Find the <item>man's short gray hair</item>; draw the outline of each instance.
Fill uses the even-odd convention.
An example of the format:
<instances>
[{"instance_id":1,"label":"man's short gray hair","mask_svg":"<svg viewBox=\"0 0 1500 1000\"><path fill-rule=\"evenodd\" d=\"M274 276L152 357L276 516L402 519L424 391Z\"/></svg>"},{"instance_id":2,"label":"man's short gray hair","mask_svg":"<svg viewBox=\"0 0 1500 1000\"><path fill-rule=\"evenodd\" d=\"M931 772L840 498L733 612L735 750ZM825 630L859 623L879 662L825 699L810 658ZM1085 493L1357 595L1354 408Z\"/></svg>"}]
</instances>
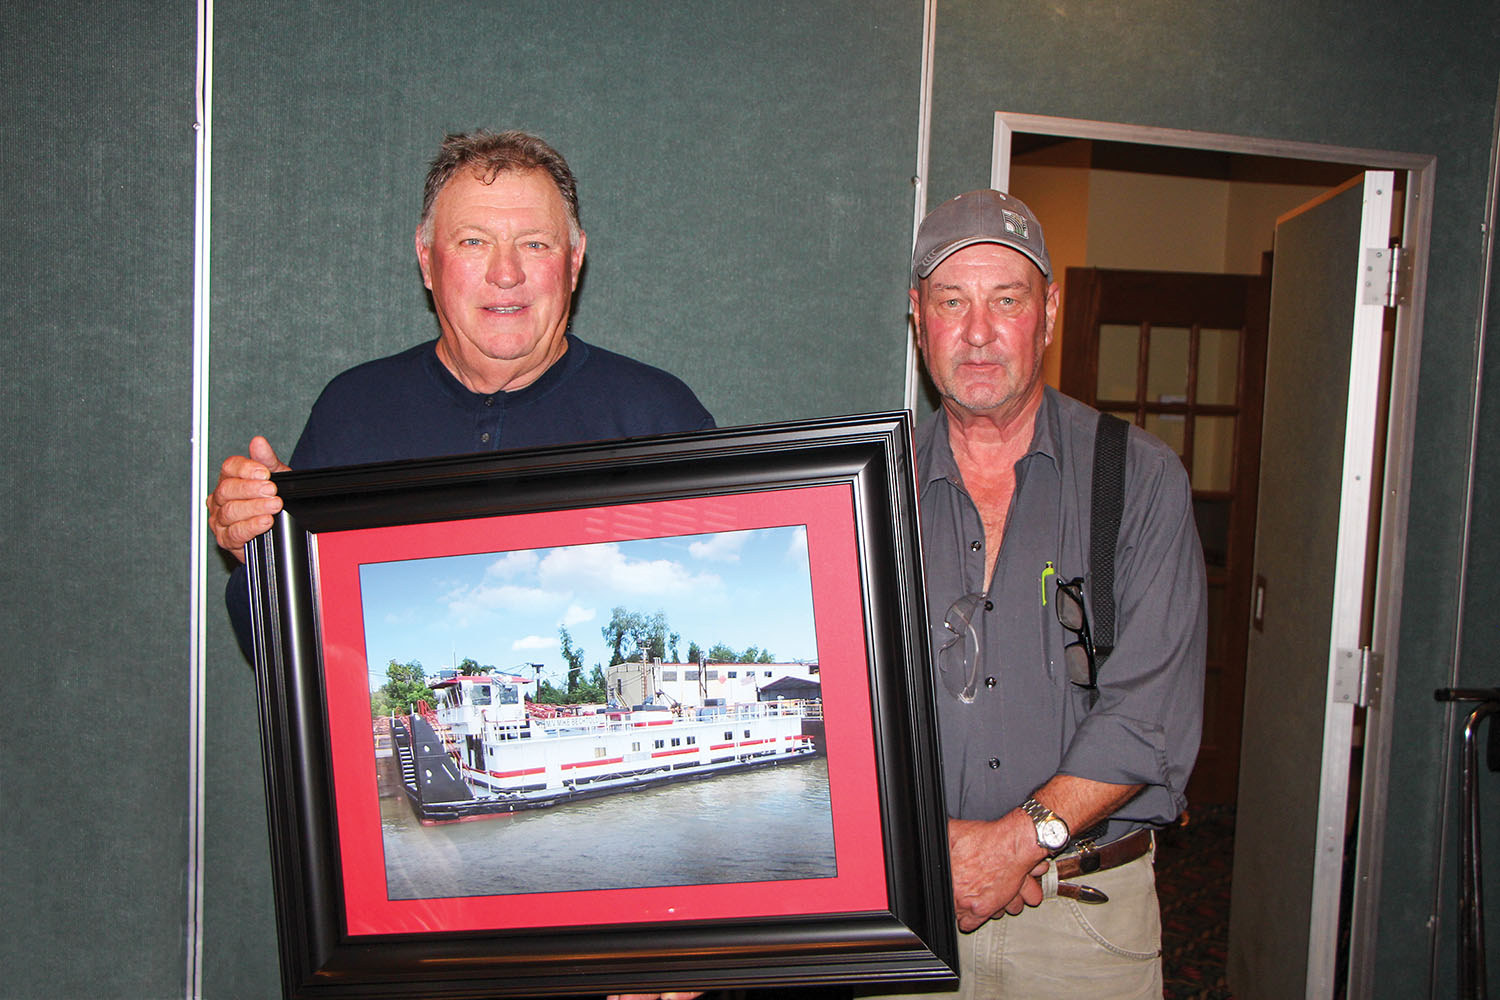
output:
<instances>
[{"instance_id":1,"label":"man's short gray hair","mask_svg":"<svg viewBox=\"0 0 1500 1000\"><path fill-rule=\"evenodd\" d=\"M445 137L426 177L420 221L423 243L430 246L433 238L433 207L437 197L456 174L465 169L472 170L488 184L501 172L540 169L546 171L557 186L568 212L571 242L577 243L581 230L576 179L563 156L541 138L518 130L510 130L497 133L485 128L468 132L450 134Z\"/></svg>"}]
</instances>

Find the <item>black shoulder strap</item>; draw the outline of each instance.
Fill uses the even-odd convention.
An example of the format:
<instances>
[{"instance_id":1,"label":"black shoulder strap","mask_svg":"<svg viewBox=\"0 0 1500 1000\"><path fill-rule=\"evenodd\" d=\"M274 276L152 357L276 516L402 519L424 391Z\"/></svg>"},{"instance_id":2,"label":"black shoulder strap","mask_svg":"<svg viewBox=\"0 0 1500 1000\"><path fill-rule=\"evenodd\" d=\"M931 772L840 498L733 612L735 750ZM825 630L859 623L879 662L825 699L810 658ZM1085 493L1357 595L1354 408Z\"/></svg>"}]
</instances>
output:
<instances>
[{"instance_id":1,"label":"black shoulder strap","mask_svg":"<svg viewBox=\"0 0 1500 1000\"><path fill-rule=\"evenodd\" d=\"M1092 485L1092 506L1090 552L1090 580L1089 591L1093 606L1091 634L1095 647L1097 665L1101 667L1113 650L1115 643L1115 557L1123 504L1126 445L1129 422L1108 413L1100 413L1096 431Z\"/></svg>"}]
</instances>

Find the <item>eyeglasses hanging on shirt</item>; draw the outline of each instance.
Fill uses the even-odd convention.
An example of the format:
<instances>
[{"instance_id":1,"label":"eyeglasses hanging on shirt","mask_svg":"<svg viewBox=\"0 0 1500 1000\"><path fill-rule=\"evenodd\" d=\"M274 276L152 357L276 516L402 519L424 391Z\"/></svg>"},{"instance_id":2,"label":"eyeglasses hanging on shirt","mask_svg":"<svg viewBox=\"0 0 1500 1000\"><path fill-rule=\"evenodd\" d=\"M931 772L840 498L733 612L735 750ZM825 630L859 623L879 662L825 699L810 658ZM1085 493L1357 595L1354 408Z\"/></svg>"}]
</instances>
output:
<instances>
[{"instance_id":1,"label":"eyeglasses hanging on shirt","mask_svg":"<svg viewBox=\"0 0 1500 1000\"><path fill-rule=\"evenodd\" d=\"M1078 577L1067 581L1058 581L1056 586L1057 598L1055 603L1057 619L1062 626L1077 638L1063 648L1069 679L1073 684L1091 691L1097 690L1097 666L1096 653L1083 600L1084 577Z\"/></svg>"},{"instance_id":2,"label":"eyeglasses hanging on shirt","mask_svg":"<svg viewBox=\"0 0 1500 1000\"><path fill-rule=\"evenodd\" d=\"M943 625L953 634L937 651L939 673L946 689L965 705L974 702L979 680L980 646L973 622L974 616L982 611L992 610L993 605L984 594L969 593L961 596L952 603L945 615Z\"/></svg>"},{"instance_id":3,"label":"eyeglasses hanging on shirt","mask_svg":"<svg viewBox=\"0 0 1500 1000\"><path fill-rule=\"evenodd\" d=\"M979 683L981 650L973 619L982 611L992 610L993 605L984 594L969 593L961 596L952 603L945 614L943 624L952 636L937 650L938 669L946 689L963 703L970 704L974 701ZM1054 603L1058 622L1076 638L1064 646L1064 656L1070 682L1089 691L1097 691L1097 658L1083 599L1084 577L1077 577L1071 580L1056 582L1057 599Z\"/></svg>"}]
</instances>

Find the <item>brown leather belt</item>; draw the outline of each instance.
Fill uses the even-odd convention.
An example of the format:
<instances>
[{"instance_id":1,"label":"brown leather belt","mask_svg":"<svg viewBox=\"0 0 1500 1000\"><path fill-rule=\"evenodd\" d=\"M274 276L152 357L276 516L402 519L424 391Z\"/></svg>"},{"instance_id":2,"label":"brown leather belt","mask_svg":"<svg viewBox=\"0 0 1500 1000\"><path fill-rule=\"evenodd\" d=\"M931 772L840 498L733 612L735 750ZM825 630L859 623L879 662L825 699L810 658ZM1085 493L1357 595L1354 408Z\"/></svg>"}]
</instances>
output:
<instances>
[{"instance_id":1,"label":"brown leather belt","mask_svg":"<svg viewBox=\"0 0 1500 1000\"><path fill-rule=\"evenodd\" d=\"M1153 842L1152 830L1141 829L1100 847L1095 847L1088 841L1080 842L1075 851L1058 858L1056 862L1057 877L1063 881L1114 868L1138 859L1150 850Z\"/></svg>"}]
</instances>

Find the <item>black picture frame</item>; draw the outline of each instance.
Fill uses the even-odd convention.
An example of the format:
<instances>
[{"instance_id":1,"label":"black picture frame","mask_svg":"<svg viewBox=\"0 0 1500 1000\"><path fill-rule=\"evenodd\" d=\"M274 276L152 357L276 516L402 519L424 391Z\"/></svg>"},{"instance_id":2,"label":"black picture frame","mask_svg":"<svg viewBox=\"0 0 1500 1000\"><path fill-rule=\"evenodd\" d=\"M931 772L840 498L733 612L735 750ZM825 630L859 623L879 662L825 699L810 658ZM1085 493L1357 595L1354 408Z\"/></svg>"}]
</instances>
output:
<instances>
[{"instance_id":1,"label":"black picture frame","mask_svg":"<svg viewBox=\"0 0 1500 1000\"><path fill-rule=\"evenodd\" d=\"M957 950L922 582L909 414L902 411L503 453L282 473L275 477L285 507L271 530L248 546L256 668L282 980L285 996L297 998L530 996L855 983L956 983ZM354 933L344 850L362 832L342 827L331 723L341 708L327 678L318 564L319 540L362 529L451 523L459 533L473 519L551 512L606 512L613 507L829 487L844 490L855 555L848 569L857 588L868 704L867 735L875 792L863 806L880 821L875 860L885 879L884 903L843 910L837 898L818 912L641 922L594 909L569 926L483 928L436 925L397 933Z\"/></svg>"}]
</instances>

